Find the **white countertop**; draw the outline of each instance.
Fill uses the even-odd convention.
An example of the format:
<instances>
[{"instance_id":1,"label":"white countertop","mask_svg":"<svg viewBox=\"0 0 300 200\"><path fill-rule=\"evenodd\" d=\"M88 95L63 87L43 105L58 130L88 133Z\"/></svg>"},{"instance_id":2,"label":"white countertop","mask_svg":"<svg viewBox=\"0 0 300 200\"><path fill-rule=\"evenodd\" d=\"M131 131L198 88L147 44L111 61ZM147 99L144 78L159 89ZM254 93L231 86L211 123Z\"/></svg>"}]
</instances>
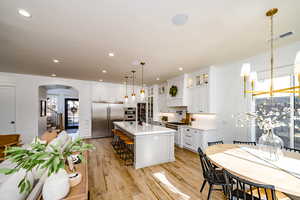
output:
<instances>
[{"instance_id":1,"label":"white countertop","mask_svg":"<svg viewBox=\"0 0 300 200\"><path fill-rule=\"evenodd\" d=\"M135 122L114 122L114 124L122 129L135 136L144 135L148 135L164 133L173 133L177 132L175 130L159 126L147 124L145 124L142 126Z\"/></svg>"}]
</instances>

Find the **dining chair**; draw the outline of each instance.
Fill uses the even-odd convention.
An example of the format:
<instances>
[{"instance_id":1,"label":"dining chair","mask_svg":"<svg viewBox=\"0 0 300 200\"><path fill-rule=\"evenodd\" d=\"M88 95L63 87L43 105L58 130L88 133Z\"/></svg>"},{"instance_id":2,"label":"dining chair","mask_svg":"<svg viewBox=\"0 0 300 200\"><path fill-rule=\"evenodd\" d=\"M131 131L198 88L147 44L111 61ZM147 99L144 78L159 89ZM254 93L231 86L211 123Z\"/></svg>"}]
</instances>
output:
<instances>
[{"instance_id":1,"label":"dining chair","mask_svg":"<svg viewBox=\"0 0 300 200\"><path fill-rule=\"evenodd\" d=\"M214 190L222 190L224 193L224 187L226 184L224 176L223 170L217 169L215 169L213 165L208 158L204 153L200 147L199 146L198 151L203 174L204 180L201 187L200 192L202 193L203 190L207 182L209 185L209 190L207 200L211 199L210 198L211 192ZM216 186L222 186L222 189L218 189L213 187Z\"/></svg>"},{"instance_id":2,"label":"dining chair","mask_svg":"<svg viewBox=\"0 0 300 200\"><path fill-rule=\"evenodd\" d=\"M208 146L210 146L218 144L223 144L225 143L221 140L218 141L208 142Z\"/></svg>"},{"instance_id":3,"label":"dining chair","mask_svg":"<svg viewBox=\"0 0 300 200\"><path fill-rule=\"evenodd\" d=\"M284 146L284 149L288 151L299 153L300 153L300 149L297 149Z\"/></svg>"},{"instance_id":4,"label":"dining chair","mask_svg":"<svg viewBox=\"0 0 300 200\"><path fill-rule=\"evenodd\" d=\"M234 139L233 144L241 144L252 145L256 146L256 142L240 141L235 140Z\"/></svg>"},{"instance_id":5,"label":"dining chair","mask_svg":"<svg viewBox=\"0 0 300 200\"><path fill-rule=\"evenodd\" d=\"M275 192L275 187L272 185L268 185L255 183L244 179L232 174L224 169L224 174L226 183L225 188L225 192L227 199L232 200L286 200L291 200L287 196L280 192L276 191Z\"/></svg>"}]
</instances>

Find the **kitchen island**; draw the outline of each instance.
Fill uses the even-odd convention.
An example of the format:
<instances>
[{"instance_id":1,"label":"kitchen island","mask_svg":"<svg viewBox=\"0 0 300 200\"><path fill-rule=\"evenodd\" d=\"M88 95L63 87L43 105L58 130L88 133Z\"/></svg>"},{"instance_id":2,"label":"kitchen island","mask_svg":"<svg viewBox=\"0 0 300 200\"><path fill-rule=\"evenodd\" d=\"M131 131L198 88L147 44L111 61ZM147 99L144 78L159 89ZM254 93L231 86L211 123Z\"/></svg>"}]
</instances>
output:
<instances>
[{"instance_id":1,"label":"kitchen island","mask_svg":"<svg viewBox=\"0 0 300 200\"><path fill-rule=\"evenodd\" d=\"M115 128L120 130L126 134L134 140L134 166L136 169L154 165L169 162L175 161L174 150L174 138L175 130L159 126L147 124L139 125L135 122L114 122Z\"/></svg>"}]
</instances>

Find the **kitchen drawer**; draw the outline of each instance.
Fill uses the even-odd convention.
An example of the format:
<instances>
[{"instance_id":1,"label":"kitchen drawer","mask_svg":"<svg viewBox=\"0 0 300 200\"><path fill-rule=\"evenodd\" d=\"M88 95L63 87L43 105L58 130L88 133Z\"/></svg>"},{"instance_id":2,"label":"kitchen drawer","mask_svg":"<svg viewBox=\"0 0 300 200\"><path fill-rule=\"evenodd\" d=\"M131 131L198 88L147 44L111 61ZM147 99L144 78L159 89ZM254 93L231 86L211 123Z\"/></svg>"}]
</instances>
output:
<instances>
[{"instance_id":1,"label":"kitchen drawer","mask_svg":"<svg viewBox=\"0 0 300 200\"><path fill-rule=\"evenodd\" d=\"M184 141L184 142L183 146L190 149L194 150L194 146L191 142L187 141Z\"/></svg>"}]
</instances>

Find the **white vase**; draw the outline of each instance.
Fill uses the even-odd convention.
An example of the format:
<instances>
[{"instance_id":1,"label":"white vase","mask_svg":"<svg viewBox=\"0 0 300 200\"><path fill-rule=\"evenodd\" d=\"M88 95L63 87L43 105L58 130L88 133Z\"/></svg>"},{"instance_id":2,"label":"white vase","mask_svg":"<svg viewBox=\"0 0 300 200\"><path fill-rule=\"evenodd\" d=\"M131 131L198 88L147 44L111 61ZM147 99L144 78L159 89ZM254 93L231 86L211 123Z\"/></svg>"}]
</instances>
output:
<instances>
[{"instance_id":1,"label":"white vase","mask_svg":"<svg viewBox=\"0 0 300 200\"><path fill-rule=\"evenodd\" d=\"M44 184L42 193L43 195L43 199L46 200L59 200L65 197L69 192L70 188L69 177L67 173L64 169L62 169L58 171L58 173L52 175L46 179Z\"/></svg>"}]
</instances>

